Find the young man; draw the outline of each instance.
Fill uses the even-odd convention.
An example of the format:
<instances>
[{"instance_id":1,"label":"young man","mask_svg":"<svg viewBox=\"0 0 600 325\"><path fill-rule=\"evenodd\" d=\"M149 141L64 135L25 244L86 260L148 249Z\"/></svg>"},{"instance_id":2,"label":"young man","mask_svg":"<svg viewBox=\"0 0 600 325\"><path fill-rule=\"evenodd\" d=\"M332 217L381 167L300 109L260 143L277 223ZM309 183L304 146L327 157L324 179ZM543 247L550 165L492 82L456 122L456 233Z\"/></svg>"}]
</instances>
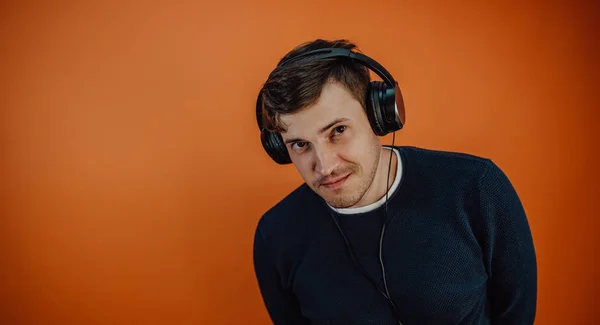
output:
<instances>
[{"instance_id":1,"label":"young man","mask_svg":"<svg viewBox=\"0 0 600 325\"><path fill-rule=\"evenodd\" d=\"M404 122L404 108L400 91L387 71L376 62L358 52L355 45L345 40L330 41L316 40L297 47L287 54L266 81L257 101L257 117L265 150L278 164L293 163L305 182L264 214L257 225L254 244L254 263L257 280L267 310L275 325L308 324L403 324L407 325L446 324L533 324L536 310L537 280L536 257L528 221L518 196L507 177L491 160L462 153L446 152L407 146L381 146L379 136L401 129ZM384 82L371 82L367 66L384 78Z\"/></svg>"}]
</instances>

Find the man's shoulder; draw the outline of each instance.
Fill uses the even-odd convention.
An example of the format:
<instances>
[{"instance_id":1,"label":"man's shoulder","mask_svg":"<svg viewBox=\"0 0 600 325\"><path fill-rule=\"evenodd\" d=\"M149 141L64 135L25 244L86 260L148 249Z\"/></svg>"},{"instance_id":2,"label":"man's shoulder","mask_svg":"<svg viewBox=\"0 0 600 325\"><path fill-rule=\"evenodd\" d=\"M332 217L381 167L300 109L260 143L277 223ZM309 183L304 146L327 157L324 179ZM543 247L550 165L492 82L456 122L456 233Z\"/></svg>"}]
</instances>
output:
<instances>
[{"instance_id":1,"label":"man's shoulder","mask_svg":"<svg viewBox=\"0 0 600 325\"><path fill-rule=\"evenodd\" d=\"M418 168L426 170L433 168L437 170L446 170L450 171L471 173L475 175L480 175L483 173L494 164L490 158L483 156L465 152L429 148L413 146L395 146L399 150L403 158L408 160L412 164L411 168Z\"/></svg>"},{"instance_id":2,"label":"man's shoulder","mask_svg":"<svg viewBox=\"0 0 600 325\"><path fill-rule=\"evenodd\" d=\"M474 189L477 185L491 169L499 169L490 158L483 156L464 152L409 146L398 147L402 157L405 161L405 169L407 174L420 186L428 188L433 187L440 190L453 191L460 191L470 189Z\"/></svg>"},{"instance_id":3,"label":"man's shoulder","mask_svg":"<svg viewBox=\"0 0 600 325\"><path fill-rule=\"evenodd\" d=\"M309 210L313 208L318 202L316 195L306 183L302 183L276 203L267 209L260 218L257 226L261 232L265 234L277 232L284 233L288 230L292 230L298 227L300 223L304 223L311 214Z\"/></svg>"},{"instance_id":4,"label":"man's shoulder","mask_svg":"<svg viewBox=\"0 0 600 325\"><path fill-rule=\"evenodd\" d=\"M302 183L286 195L276 203L267 209L262 218L265 219L277 218L282 215L289 214L290 212L297 211L297 209L306 204L308 200L312 200L314 195L312 191L306 183Z\"/></svg>"},{"instance_id":5,"label":"man's shoulder","mask_svg":"<svg viewBox=\"0 0 600 325\"><path fill-rule=\"evenodd\" d=\"M472 163L480 165L485 165L489 163L490 159L487 157L465 152L442 149L437 149L415 146L394 146L402 153L409 156L434 162L440 161L466 163Z\"/></svg>"}]
</instances>

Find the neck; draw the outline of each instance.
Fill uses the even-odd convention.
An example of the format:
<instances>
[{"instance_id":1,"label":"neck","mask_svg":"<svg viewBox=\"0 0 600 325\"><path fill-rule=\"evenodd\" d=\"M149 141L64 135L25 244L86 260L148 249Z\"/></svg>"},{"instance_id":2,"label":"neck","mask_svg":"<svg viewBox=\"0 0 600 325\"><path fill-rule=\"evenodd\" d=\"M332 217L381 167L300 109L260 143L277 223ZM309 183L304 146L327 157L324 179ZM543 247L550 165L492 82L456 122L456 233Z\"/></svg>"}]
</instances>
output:
<instances>
[{"instance_id":1,"label":"neck","mask_svg":"<svg viewBox=\"0 0 600 325\"><path fill-rule=\"evenodd\" d=\"M382 197L387 193L391 187L396 176L397 164L398 164L397 157L393 150L382 147L380 156L378 169L376 173L376 179L379 183L374 187L377 189L375 198L373 202L378 200ZM391 159L391 165L390 162L390 157Z\"/></svg>"},{"instance_id":2,"label":"neck","mask_svg":"<svg viewBox=\"0 0 600 325\"><path fill-rule=\"evenodd\" d=\"M372 184L363 197L354 207L358 207L371 204L377 201L383 197L391 187L396 176L396 172L398 161L395 153L390 149L382 147L377 169ZM391 165L390 164L390 158L392 158ZM389 178L388 175L388 169L389 171Z\"/></svg>"}]
</instances>

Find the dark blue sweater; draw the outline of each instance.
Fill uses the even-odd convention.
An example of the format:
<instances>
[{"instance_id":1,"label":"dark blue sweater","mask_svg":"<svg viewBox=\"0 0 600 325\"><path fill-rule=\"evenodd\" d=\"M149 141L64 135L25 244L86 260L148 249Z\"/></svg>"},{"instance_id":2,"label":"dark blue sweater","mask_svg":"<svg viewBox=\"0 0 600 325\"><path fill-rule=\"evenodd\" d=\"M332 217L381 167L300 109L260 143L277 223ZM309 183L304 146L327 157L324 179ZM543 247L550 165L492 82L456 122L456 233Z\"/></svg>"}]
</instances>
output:
<instances>
[{"instance_id":1,"label":"dark blue sweater","mask_svg":"<svg viewBox=\"0 0 600 325\"><path fill-rule=\"evenodd\" d=\"M533 324L536 309L537 279L536 257L529 225L522 204L508 178L491 160L465 154L430 150L412 147L396 147L400 151L403 169L400 184L388 201L388 224L383 243L383 257L390 294L398 308L403 325L508 324ZM275 325L310 324L372 324L377 325L398 324L387 301L353 264L344 241L329 212L329 207L305 184L303 184L264 214L257 226L254 245L254 266L260 290L270 317ZM353 248L357 258L372 278L383 288L378 251L384 206L365 213L338 214L341 226Z\"/></svg>"}]
</instances>

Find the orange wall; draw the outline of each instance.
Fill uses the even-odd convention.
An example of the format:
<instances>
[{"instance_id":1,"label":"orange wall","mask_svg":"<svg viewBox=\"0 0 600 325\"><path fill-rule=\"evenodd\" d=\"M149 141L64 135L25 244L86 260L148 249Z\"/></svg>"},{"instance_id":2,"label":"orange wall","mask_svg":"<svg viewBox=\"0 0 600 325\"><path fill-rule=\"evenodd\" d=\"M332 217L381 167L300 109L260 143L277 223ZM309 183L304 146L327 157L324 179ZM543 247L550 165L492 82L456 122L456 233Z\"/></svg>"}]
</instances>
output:
<instances>
[{"instance_id":1,"label":"orange wall","mask_svg":"<svg viewBox=\"0 0 600 325\"><path fill-rule=\"evenodd\" d=\"M269 324L254 278L251 261L253 231L259 215L301 181L294 168L274 165L261 149L253 115L256 92L277 60L293 46L308 39L345 37L357 42L363 51L383 63L395 75L404 90L408 120L407 128L397 135L396 143L468 152L494 158L510 176L528 212L538 253L539 273L538 324L594 324L600 278L597 261L598 206L599 74L599 6L583 2L555 1L542 5L524 2L489 4L422 1L303 1L239 1L161 3L118 1L35 3L20 1L0 4L1 68L1 115L0 323L12 325L179 324Z\"/></svg>"}]
</instances>

